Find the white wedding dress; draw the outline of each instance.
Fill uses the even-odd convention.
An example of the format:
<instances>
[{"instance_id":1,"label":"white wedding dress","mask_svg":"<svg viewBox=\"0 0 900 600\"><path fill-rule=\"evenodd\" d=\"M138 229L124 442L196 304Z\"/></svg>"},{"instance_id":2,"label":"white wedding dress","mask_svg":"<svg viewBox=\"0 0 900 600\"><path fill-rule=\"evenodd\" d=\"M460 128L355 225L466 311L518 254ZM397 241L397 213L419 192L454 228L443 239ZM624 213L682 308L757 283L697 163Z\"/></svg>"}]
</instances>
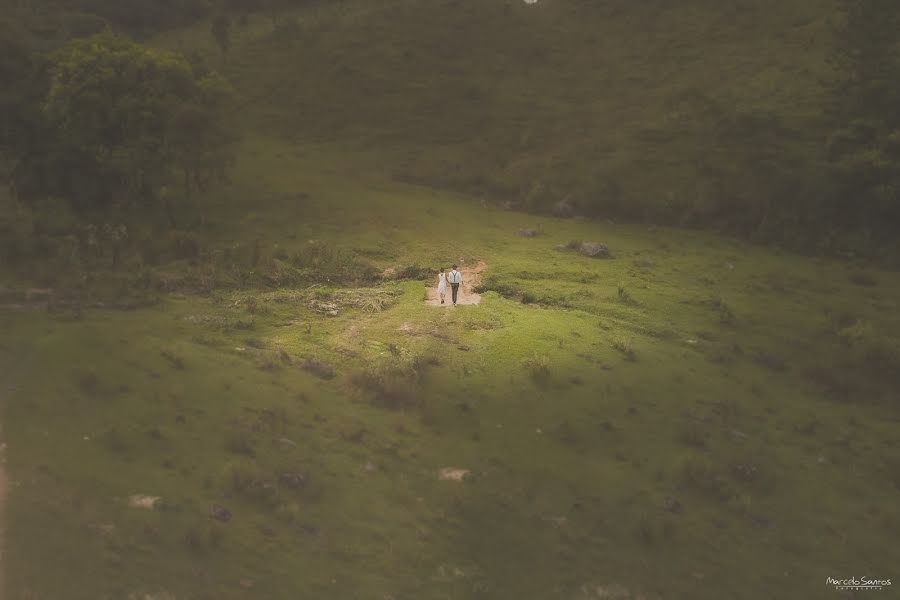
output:
<instances>
[{"instance_id":1,"label":"white wedding dress","mask_svg":"<svg viewBox=\"0 0 900 600\"><path fill-rule=\"evenodd\" d=\"M439 282L437 290L439 295L442 299L446 293L447 286L446 273L439 273Z\"/></svg>"}]
</instances>

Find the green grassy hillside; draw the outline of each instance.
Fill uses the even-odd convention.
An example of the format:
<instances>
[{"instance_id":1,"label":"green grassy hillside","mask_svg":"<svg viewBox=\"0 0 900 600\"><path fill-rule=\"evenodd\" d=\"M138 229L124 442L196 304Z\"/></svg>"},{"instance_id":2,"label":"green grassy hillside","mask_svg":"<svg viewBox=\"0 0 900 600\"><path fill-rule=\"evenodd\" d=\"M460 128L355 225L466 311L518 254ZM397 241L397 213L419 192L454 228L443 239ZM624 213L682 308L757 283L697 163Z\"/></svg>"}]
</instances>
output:
<instances>
[{"instance_id":1,"label":"green grassy hillside","mask_svg":"<svg viewBox=\"0 0 900 600\"><path fill-rule=\"evenodd\" d=\"M504 199L536 207L571 194L598 212L639 215L646 202L667 198L673 215L717 215L730 190L759 193L745 168L775 143L779 153L819 156L817 132L831 2L626 2L448 3L399 1L298 13L297 23L252 17L225 59L217 54L206 24L153 39L158 46L198 52L228 75L240 95L232 125L243 134L230 182L178 205L179 230L170 230L161 211L97 215L94 229L49 203L3 211L8 253L36 259L10 262L0 268L0 401L8 477L2 598L21 600L311 598L402 600L487 599L819 599L836 593L825 578L891 578L900 559L900 450L895 439L900 405L900 275L855 262L800 258L726 237L657 226L543 217L501 209ZM439 308L422 302L438 267L484 262L480 305ZM573 240L606 243L612 258L595 260L568 249ZM103 223L129 225L124 241Z\"/></svg>"},{"instance_id":2,"label":"green grassy hillside","mask_svg":"<svg viewBox=\"0 0 900 600\"><path fill-rule=\"evenodd\" d=\"M795 187L817 168L828 133L821 118L836 3L822 2L713 2L694 0L674 6L666 2L557 2L523 3L389 2L374 8L301 13L295 27L285 25L275 34L253 35L254 23L238 35L240 50L223 66L252 110L247 119L252 127L299 142L336 141L368 149L394 177L485 196L489 202L513 202L528 209L546 209L567 197L591 214L672 222L715 224L769 234L778 227L778 207L797 201L784 196L783 174L789 173ZM268 32L258 19L257 32Z\"/></svg>"},{"instance_id":3,"label":"green grassy hillside","mask_svg":"<svg viewBox=\"0 0 900 600\"><path fill-rule=\"evenodd\" d=\"M234 598L602 598L624 586L636 598L822 598L825 578L855 572L887 577L900 558L892 541L900 531L896 447L897 275L843 264L772 255L735 241L675 230L543 219L544 235L525 239L516 232L539 224L532 216L481 208L474 199L396 183L347 167L325 148L288 146L266 139L246 140L233 186L210 204L209 243L216 247L265 234L269 250L258 268L268 271L315 246L342 248L374 269L411 273L452 260L486 261L481 305L444 309L424 305L422 275L358 288L302 285L168 296L158 306L132 311L3 310L4 426L11 474L5 597L14 598ZM589 259L555 248L574 239L608 242L614 259ZM128 506L130 495L161 497L154 510ZM446 467L470 470L462 482L440 480Z\"/></svg>"}]
</instances>

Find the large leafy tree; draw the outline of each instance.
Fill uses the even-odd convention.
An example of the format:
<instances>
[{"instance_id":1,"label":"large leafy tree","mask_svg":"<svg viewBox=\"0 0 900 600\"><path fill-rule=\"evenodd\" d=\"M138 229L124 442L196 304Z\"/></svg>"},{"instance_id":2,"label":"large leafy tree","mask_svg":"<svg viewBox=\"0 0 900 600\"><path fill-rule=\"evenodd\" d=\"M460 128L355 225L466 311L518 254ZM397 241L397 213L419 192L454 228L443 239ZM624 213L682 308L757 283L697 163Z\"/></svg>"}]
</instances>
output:
<instances>
[{"instance_id":1,"label":"large leafy tree","mask_svg":"<svg viewBox=\"0 0 900 600\"><path fill-rule=\"evenodd\" d=\"M133 202L153 199L175 170L187 170L194 179L199 169L192 164L201 157L211 158L211 145L226 143L217 118L228 85L213 73L199 80L184 57L143 47L126 38L108 32L75 41L53 56L49 89L43 109L46 120L56 135L53 151L49 153L56 176L54 192L75 199L83 206L101 206L116 202ZM187 128L185 114L196 115Z\"/></svg>"}]
</instances>

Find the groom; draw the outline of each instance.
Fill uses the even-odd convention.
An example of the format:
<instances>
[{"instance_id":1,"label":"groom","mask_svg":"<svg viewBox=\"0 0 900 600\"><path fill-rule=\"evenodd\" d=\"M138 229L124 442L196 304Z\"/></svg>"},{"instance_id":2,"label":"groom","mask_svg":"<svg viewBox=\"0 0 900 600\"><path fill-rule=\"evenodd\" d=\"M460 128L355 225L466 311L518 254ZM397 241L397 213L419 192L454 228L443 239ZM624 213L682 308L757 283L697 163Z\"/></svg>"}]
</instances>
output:
<instances>
[{"instance_id":1,"label":"groom","mask_svg":"<svg viewBox=\"0 0 900 600\"><path fill-rule=\"evenodd\" d=\"M457 269L457 265L454 264L451 271L448 275L447 279L451 286L452 290L452 304L455 305L457 304L457 297L459 288L462 281L461 273Z\"/></svg>"}]
</instances>

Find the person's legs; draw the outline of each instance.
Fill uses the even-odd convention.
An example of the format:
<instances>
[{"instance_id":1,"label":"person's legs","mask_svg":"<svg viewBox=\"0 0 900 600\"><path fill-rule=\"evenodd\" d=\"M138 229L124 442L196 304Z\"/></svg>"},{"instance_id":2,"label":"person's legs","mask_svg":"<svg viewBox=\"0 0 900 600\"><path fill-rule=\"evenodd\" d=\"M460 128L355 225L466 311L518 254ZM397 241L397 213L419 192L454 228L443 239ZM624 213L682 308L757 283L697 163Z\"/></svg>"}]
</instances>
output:
<instances>
[{"instance_id":1,"label":"person's legs","mask_svg":"<svg viewBox=\"0 0 900 600\"><path fill-rule=\"evenodd\" d=\"M457 302L457 298L458 294L459 284L452 284L452 303L455 305Z\"/></svg>"}]
</instances>

